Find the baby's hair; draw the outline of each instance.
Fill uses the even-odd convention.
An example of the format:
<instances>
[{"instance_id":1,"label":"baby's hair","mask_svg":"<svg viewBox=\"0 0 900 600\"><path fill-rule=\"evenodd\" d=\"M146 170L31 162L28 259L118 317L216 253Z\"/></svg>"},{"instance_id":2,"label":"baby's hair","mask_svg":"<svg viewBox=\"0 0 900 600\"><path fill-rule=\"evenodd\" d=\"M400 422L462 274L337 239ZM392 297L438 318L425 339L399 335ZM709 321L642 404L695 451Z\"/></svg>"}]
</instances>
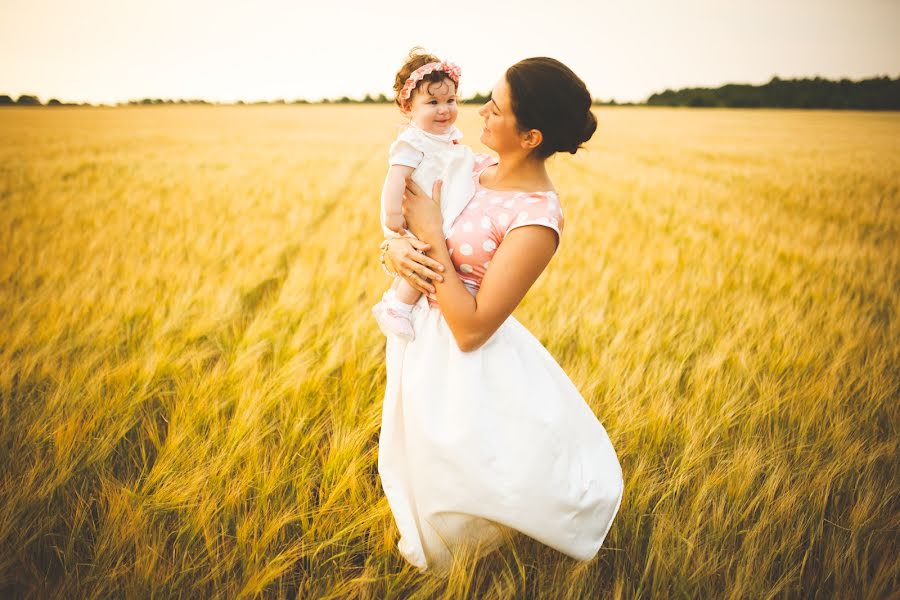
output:
<instances>
[{"instance_id":1,"label":"baby's hair","mask_svg":"<svg viewBox=\"0 0 900 600\"><path fill-rule=\"evenodd\" d=\"M407 80L415 70L431 62L442 62L439 58L427 52L420 47L415 47L410 50L409 55L395 77L395 82L393 88L396 94L395 99L396 104L402 109L403 105L399 97L399 94ZM425 75L412 91L407 101L411 103L413 95L418 91L420 86L440 82L444 80L452 81L450 75L445 71L433 71L432 73Z\"/></svg>"}]
</instances>

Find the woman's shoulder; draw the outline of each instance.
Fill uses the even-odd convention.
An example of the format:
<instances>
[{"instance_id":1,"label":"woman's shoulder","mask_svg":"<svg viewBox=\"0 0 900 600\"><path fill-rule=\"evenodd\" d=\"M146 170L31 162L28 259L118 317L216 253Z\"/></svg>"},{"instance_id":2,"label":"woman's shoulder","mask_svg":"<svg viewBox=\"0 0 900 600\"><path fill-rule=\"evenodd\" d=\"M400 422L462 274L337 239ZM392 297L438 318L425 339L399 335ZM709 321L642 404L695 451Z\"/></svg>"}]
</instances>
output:
<instances>
[{"instance_id":1,"label":"woman's shoulder","mask_svg":"<svg viewBox=\"0 0 900 600\"><path fill-rule=\"evenodd\" d=\"M547 191L513 192L507 192L508 199L503 202L502 206L518 209L519 213L526 212L554 214L558 213L561 217L562 210L558 194L552 190Z\"/></svg>"},{"instance_id":2,"label":"woman's shoulder","mask_svg":"<svg viewBox=\"0 0 900 600\"><path fill-rule=\"evenodd\" d=\"M485 169L498 163L498 159L488 154L480 153L474 153L473 156L474 159L473 164L473 172L480 174Z\"/></svg>"},{"instance_id":3,"label":"woman's shoulder","mask_svg":"<svg viewBox=\"0 0 900 600\"><path fill-rule=\"evenodd\" d=\"M493 206L495 217L502 229L504 235L515 228L527 225L543 225L555 230L560 236L563 229L564 219L559 197L555 191L533 191L531 192L500 192L488 199L488 203Z\"/></svg>"}]
</instances>

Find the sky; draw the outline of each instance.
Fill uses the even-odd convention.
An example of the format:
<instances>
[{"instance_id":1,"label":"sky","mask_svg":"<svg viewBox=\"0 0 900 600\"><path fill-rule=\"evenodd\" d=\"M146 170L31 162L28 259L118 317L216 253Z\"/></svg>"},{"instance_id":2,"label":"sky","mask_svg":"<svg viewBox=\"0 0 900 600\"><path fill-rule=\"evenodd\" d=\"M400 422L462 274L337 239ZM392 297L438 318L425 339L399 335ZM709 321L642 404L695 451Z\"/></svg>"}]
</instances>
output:
<instances>
[{"instance_id":1,"label":"sky","mask_svg":"<svg viewBox=\"0 0 900 600\"><path fill-rule=\"evenodd\" d=\"M358 0L159 0L139 2L132 0L0 0L0 94L29 94L71 102L112 103L144 98L198 98L223 102L306 98L311 100L384 93L392 98L393 77L411 47L418 45L462 67L461 95L489 91L511 63L532 56L551 56L569 65L586 83L594 98L639 102L667 88L712 87L728 83L764 83L776 75L782 78L814 76L857 79L874 76L900 77L900 0L649 0L587 1L565 0L375 2Z\"/></svg>"}]
</instances>

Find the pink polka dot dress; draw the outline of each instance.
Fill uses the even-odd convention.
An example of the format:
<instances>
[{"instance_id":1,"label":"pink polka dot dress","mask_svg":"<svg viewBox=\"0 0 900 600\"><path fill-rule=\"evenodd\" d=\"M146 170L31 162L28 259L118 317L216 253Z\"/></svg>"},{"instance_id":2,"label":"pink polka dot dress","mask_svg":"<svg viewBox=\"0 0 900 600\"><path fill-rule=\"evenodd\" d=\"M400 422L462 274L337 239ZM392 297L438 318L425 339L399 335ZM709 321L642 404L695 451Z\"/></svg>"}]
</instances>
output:
<instances>
[{"instance_id":1,"label":"pink polka dot dress","mask_svg":"<svg viewBox=\"0 0 900 600\"><path fill-rule=\"evenodd\" d=\"M510 533L520 532L577 560L588 561L597 554L610 529L623 497L623 480L620 464L606 431L568 376L540 342L514 317L510 315L486 343L471 352L461 352L437 304L422 295L412 313L415 340L407 342L394 335L387 338L386 357L387 377L379 442L378 468L383 488L400 534L397 546L400 554L420 571L446 577L453 559L464 548L480 547L483 553L498 547ZM453 223L446 240L457 274L475 296L496 251L509 231L527 224L543 225L562 233L563 212L555 192L516 192L488 190L476 182L482 170L497 161L482 155L475 160L475 194Z\"/></svg>"},{"instance_id":2,"label":"pink polka dot dress","mask_svg":"<svg viewBox=\"0 0 900 600\"><path fill-rule=\"evenodd\" d=\"M480 174L486 167L496 164L496 160L486 155L477 155L473 177L475 181L475 194L454 221L447 235L447 244L450 255L459 276L470 291L478 291L495 252L508 232L523 225L539 224L552 228L560 236L563 226L563 215L557 194L552 191L528 192L496 191L483 187L479 181ZM437 308L437 302L429 300L430 305Z\"/></svg>"}]
</instances>

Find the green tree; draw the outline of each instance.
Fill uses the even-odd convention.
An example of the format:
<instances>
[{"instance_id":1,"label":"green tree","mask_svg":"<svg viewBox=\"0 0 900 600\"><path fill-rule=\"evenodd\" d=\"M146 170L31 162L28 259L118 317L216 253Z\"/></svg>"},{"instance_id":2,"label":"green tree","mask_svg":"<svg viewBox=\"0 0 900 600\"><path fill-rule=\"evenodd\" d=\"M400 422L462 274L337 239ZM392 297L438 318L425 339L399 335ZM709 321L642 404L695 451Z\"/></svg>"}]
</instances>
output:
<instances>
[{"instance_id":1,"label":"green tree","mask_svg":"<svg viewBox=\"0 0 900 600\"><path fill-rule=\"evenodd\" d=\"M16 103L20 106L40 106L41 103L37 96L31 95L20 95Z\"/></svg>"},{"instance_id":2,"label":"green tree","mask_svg":"<svg viewBox=\"0 0 900 600\"><path fill-rule=\"evenodd\" d=\"M818 77L786 81L774 75L768 83L760 85L728 84L715 88L688 88L675 91L667 90L651 95L646 103L650 105L712 107L729 107L752 108L763 107L786 108L811 108L889 110L900 110L900 77L894 80L886 76L854 81L844 79L833 81Z\"/></svg>"}]
</instances>

